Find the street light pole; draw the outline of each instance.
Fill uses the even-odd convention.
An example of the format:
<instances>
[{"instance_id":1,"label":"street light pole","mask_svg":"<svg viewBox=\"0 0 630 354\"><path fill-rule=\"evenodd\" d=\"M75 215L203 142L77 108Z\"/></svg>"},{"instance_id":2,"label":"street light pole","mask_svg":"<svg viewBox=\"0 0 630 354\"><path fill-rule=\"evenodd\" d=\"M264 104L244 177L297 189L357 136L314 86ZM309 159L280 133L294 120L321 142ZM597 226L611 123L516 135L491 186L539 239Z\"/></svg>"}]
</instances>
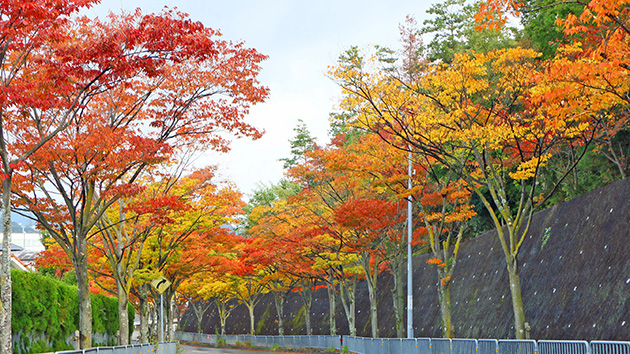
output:
<instances>
[{"instance_id":1,"label":"street light pole","mask_svg":"<svg viewBox=\"0 0 630 354\"><path fill-rule=\"evenodd\" d=\"M412 197L410 194L407 201L408 213L408 218L407 222L408 226L408 232L407 256L408 260L407 279L407 338L414 338L413 327L413 279L412 244L412 234L413 230L412 221ZM408 163L408 190L412 190L412 156L411 149L409 146Z\"/></svg>"},{"instance_id":2,"label":"street light pole","mask_svg":"<svg viewBox=\"0 0 630 354\"><path fill-rule=\"evenodd\" d=\"M163 302L164 302L163 298L163 294L160 294L160 328L159 343L164 342L165 327L164 324L165 323L164 318L164 307Z\"/></svg>"}]
</instances>

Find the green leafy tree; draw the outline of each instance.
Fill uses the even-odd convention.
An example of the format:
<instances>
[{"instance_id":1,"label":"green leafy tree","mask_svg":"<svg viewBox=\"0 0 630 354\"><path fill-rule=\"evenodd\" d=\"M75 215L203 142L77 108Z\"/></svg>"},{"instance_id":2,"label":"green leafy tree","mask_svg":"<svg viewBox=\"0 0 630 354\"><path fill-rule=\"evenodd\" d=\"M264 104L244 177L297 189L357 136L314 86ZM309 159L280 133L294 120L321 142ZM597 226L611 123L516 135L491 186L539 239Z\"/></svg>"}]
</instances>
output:
<instances>
[{"instance_id":1,"label":"green leafy tree","mask_svg":"<svg viewBox=\"0 0 630 354\"><path fill-rule=\"evenodd\" d=\"M469 27L470 20L467 16L468 8L471 6L466 6L466 0L447 0L443 2L434 4L425 12L433 17L423 21L423 26L419 33L426 34L434 34L433 40L427 46L428 57L431 61L440 60L447 62L451 62L454 53L460 50L465 40L464 33L466 28Z\"/></svg>"},{"instance_id":2,"label":"green leafy tree","mask_svg":"<svg viewBox=\"0 0 630 354\"><path fill-rule=\"evenodd\" d=\"M555 21L559 18L566 18L568 14L574 14L578 16L582 13L584 6L576 2L565 2L553 0L527 0L523 2L525 7L521 19L524 29L526 39L530 41L533 48L543 53L543 58L548 58L553 56L560 43L566 43L562 29Z\"/></svg>"},{"instance_id":3,"label":"green leafy tree","mask_svg":"<svg viewBox=\"0 0 630 354\"><path fill-rule=\"evenodd\" d=\"M479 3L470 4L465 0L447 0L441 3L434 4L426 11L431 18L423 21L423 27L418 31L422 34L432 34L433 38L426 47L427 57L430 61L441 61L447 63L451 63L455 54L459 52L473 51L481 53L486 53L492 50L515 47L521 39L521 32L513 27L505 26L499 29L478 28L474 20L474 14L478 11Z\"/></svg>"},{"instance_id":4,"label":"green leafy tree","mask_svg":"<svg viewBox=\"0 0 630 354\"><path fill-rule=\"evenodd\" d=\"M291 157L279 159L284 162L283 168L289 169L299 164L300 160L303 159L306 152L314 150L317 145L308 128L302 119L298 119L298 125L293 129L296 134L290 142L291 150Z\"/></svg>"}]
</instances>

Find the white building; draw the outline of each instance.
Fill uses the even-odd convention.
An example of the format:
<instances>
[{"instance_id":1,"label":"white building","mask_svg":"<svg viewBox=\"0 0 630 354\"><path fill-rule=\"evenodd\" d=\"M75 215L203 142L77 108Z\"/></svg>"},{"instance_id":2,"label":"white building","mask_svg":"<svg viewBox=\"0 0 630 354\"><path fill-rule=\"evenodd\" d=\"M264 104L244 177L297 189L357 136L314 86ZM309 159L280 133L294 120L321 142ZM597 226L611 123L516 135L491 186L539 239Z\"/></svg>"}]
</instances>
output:
<instances>
[{"instance_id":1,"label":"white building","mask_svg":"<svg viewBox=\"0 0 630 354\"><path fill-rule=\"evenodd\" d=\"M12 235L12 243L16 245L20 246L26 250L36 252L41 252L45 250L45 248L41 241L41 234L37 233L13 232Z\"/></svg>"}]
</instances>

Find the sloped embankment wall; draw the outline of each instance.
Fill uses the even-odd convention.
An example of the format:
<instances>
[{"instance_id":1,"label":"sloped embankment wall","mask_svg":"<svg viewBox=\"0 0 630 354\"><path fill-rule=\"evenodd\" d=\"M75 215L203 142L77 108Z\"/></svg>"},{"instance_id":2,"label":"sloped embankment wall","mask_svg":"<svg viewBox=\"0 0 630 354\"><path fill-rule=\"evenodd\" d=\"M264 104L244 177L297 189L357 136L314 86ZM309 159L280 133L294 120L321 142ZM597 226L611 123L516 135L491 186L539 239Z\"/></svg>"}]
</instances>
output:
<instances>
[{"instance_id":1,"label":"sloped embankment wall","mask_svg":"<svg viewBox=\"0 0 630 354\"><path fill-rule=\"evenodd\" d=\"M623 180L536 214L520 253L521 275L526 317L532 328L531 338L538 339L630 340L630 180ZM489 232L462 244L452 287L453 318L456 338L513 338L513 317L504 258L495 232ZM427 255L414 258L414 324L416 337L441 337L436 289L437 280L434 267L426 264ZM393 283L388 273L380 276L379 319L380 335L384 337L396 337L391 300L391 290ZM299 296L293 292L285 305L285 334L304 334L303 308ZM328 304L326 289L317 291L311 312L314 334L328 334ZM276 314L272 298L268 295L257 308L256 314L258 334L277 334ZM357 291L357 327L359 336L370 336L368 312L369 302L365 284L360 284ZM249 329L248 315L244 306L239 306L228 320L228 333L247 333ZM209 313L204 320L204 333L215 333L219 326L216 314ZM339 302L337 306L337 326L341 334L347 334L347 324ZM188 323L186 330L195 331L194 317L182 320Z\"/></svg>"}]
</instances>

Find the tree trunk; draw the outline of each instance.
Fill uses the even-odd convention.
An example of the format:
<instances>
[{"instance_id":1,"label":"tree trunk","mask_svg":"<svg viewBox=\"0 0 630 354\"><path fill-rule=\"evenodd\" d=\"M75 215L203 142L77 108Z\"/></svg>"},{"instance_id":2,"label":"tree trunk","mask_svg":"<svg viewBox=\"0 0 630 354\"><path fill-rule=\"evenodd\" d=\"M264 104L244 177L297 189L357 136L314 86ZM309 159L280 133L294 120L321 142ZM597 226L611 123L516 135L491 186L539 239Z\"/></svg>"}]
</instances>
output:
<instances>
[{"instance_id":1,"label":"tree trunk","mask_svg":"<svg viewBox=\"0 0 630 354\"><path fill-rule=\"evenodd\" d=\"M226 335L225 326L226 328L226 317L220 317L221 335Z\"/></svg>"},{"instance_id":2,"label":"tree trunk","mask_svg":"<svg viewBox=\"0 0 630 354\"><path fill-rule=\"evenodd\" d=\"M226 333L226 321L234 307L230 307L227 301L221 301L217 298L216 303L219 314L221 330L221 335L225 335Z\"/></svg>"},{"instance_id":3,"label":"tree trunk","mask_svg":"<svg viewBox=\"0 0 630 354\"><path fill-rule=\"evenodd\" d=\"M275 305L277 313L278 321L278 335L283 337L284 333L284 328L283 324L284 312L285 292L283 291L275 291L274 294L273 292L274 296Z\"/></svg>"},{"instance_id":4,"label":"tree trunk","mask_svg":"<svg viewBox=\"0 0 630 354\"><path fill-rule=\"evenodd\" d=\"M394 283L394 289L392 289L392 294L393 306L395 318L397 338L406 338L405 317L404 313L405 307L405 291L404 284L405 286L403 268L400 263L396 262L399 264L391 266Z\"/></svg>"},{"instance_id":5,"label":"tree trunk","mask_svg":"<svg viewBox=\"0 0 630 354\"><path fill-rule=\"evenodd\" d=\"M615 148L612 142L612 137L605 140L611 155L604 153L603 154L608 160L613 162L617 167L622 179L626 179L627 176L625 168L628 168L625 159L621 159L616 152ZM620 145L619 149L620 153L619 155L624 156L623 148Z\"/></svg>"},{"instance_id":6,"label":"tree trunk","mask_svg":"<svg viewBox=\"0 0 630 354\"><path fill-rule=\"evenodd\" d=\"M231 311L228 307L227 303L222 301L216 300L216 302L219 314L221 330L221 335L225 335L226 333L225 329L226 325L226 321L229 316Z\"/></svg>"},{"instance_id":7,"label":"tree trunk","mask_svg":"<svg viewBox=\"0 0 630 354\"><path fill-rule=\"evenodd\" d=\"M337 335L336 318L336 291L334 283L334 279L333 276L329 276L329 283L327 287L328 298L329 300L329 321L330 335Z\"/></svg>"},{"instance_id":8,"label":"tree trunk","mask_svg":"<svg viewBox=\"0 0 630 354\"><path fill-rule=\"evenodd\" d=\"M197 321L196 325L197 331L199 334L203 333L202 328L202 323L204 315L211 305L202 300L200 300L196 302L192 301L189 301L194 310ZM184 328L180 327L180 331Z\"/></svg>"},{"instance_id":9,"label":"tree trunk","mask_svg":"<svg viewBox=\"0 0 630 354\"><path fill-rule=\"evenodd\" d=\"M246 303L246 305L248 309L250 320L250 333L251 335L255 335L255 322L254 311L255 305L253 304Z\"/></svg>"},{"instance_id":10,"label":"tree trunk","mask_svg":"<svg viewBox=\"0 0 630 354\"><path fill-rule=\"evenodd\" d=\"M195 309L195 313L197 318L197 333L201 334L202 332L203 334L202 328L203 312L205 311Z\"/></svg>"},{"instance_id":11,"label":"tree trunk","mask_svg":"<svg viewBox=\"0 0 630 354\"><path fill-rule=\"evenodd\" d=\"M148 284L141 284L138 289L140 296L138 296L139 302L140 324L140 344L146 344L150 342L149 335L149 325L148 323L150 315L150 311L148 301Z\"/></svg>"},{"instance_id":12,"label":"tree trunk","mask_svg":"<svg viewBox=\"0 0 630 354\"><path fill-rule=\"evenodd\" d=\"M440 309L442 321L442 333L444 338L453 338L453 329L451 311L450 286L448 282L446 284L438 283L438 292L440 305ZM444 278L441 274L438 279L442 279ZM438 274L440 273L438 270Z\"/></svg>"},{"instance_id":13,"label":"tree trunk","mask_svg":"<svg viewBox=\"0 0 630 354\"><path fill-rule=\"evenodd\" d=\"M368 291L370 306L370 310L371 332L372 338L378 338L378 328L377 305L377 296L376 292L377 286L378 269L376 265L379 262L375 261L374 270L372 271L371 267L370 256L362 256L362 264L364 271L366 275L366 282L368 286Z\"/></svg>"},{"instance_id":14,"label":"tree trunk","mask_svg":"<svg viewBox=\"0 0 630 354\"><path fill-rule=\"evenodd\" d=\"M10 268L11 246L11 215L10 204L11 182L11 177L9 176L3 180L2 187L2 224L3 232L2 251L0 270L0 354L11 354L13 350L12 345L12 282Z\"/></svg>"},{"instance_id":15,"label":"tree trunk","mask_svg":"<svg viewBox=\"0 0 630 354\"><path fill-rule=\"evenodd\" d=\"M310 304L308 305L305 304L305 322L306 334L307 336L311 336L312 334L311 315L311 308Z\"/></svg>"},{"instance_id":16,"label":"tree trunk","mask_svg":"<svg viewBox=\"0 0 630 354\"><path fill-rule=\"evenodd\" d=\"M307 292L304 294L303 299L305 310L305 319L306 335L310 336L311 334L312 336L311 314L312 304L312 295L313 297L312 289L303 290L305 289L302 290Z\"/></svg>"},{"instance_id":17,"label":"tree trunk","mask_svg":"<svg viewBox=\"0 0 630 354\"><path fill-rule=\"evenodd\" d=\"M370 310L371 330L372 338L378 338L379 334L378 333L378 329L377 306L377 300L375 292L376 290L368 283L368 288L370 304Z\"/></svg>"},{"instance_id":18,"label":"tree trunk","mask_svg":"<svg viewBox=\"0 0 630 354\"><path fill-rule=\"evenodd\" d=\"M311 314L313 294L313 290L315 283L312 279L301 279L302 290L300 293L304 306L305 324L306 335L312 335Z\"/></svg>"},{"instance_id":19,"label":"tree trunk","mask_svg":"<svg viewBox=\"0 0 630 354\"><path fill-rule=\"evenodd\" d=\"M126 291L119 284L118 289L118 301L119 323L119 332L118 345L129 345L129 328L128 305L128 295Z\"/></svg>"},{"instance_id":20,"label":"tree trunk","mask_svg":"<svg viewBox=\"0 0 630 354\"><path fill-rule=\"evenodd\" d=\"M507 267L509 278L510 288L513 308L515 328L515 335L517 339L526 339L525 318L521 289L520 278L517 260L514 257L511 262L509 262Z\"/></svg>"},{"instance_id":21,"label":"tree trunk","mask_svg":"<svg viewBox=\"0 0 630 354\"><path fill-rule=\"evenodd\" d=\"M348 323L350 336L356 336L356 314L355 291L355 287L357 276L353 275L351 280L347 279L342 279L339 283L340 289L340 293L342 302ZM348 285L349 280L352 284Z\"/></svg>"},{"instance_id":22,"label":"tree trunk","mask_svg":"<svg viewBox=\"0 0 630 354\"><path fill-rule=\"evenodd\" d=\"M78 288L79 308L79 320L80 342L80 348L83 349L91 348L92 330L92 309L91 298L89 288L89 284L87 258L87 245L85 237L76 237L76 245L77 249L76 254L76 259L72 260L75 267Z\"/></svg>"}]
</instances>

